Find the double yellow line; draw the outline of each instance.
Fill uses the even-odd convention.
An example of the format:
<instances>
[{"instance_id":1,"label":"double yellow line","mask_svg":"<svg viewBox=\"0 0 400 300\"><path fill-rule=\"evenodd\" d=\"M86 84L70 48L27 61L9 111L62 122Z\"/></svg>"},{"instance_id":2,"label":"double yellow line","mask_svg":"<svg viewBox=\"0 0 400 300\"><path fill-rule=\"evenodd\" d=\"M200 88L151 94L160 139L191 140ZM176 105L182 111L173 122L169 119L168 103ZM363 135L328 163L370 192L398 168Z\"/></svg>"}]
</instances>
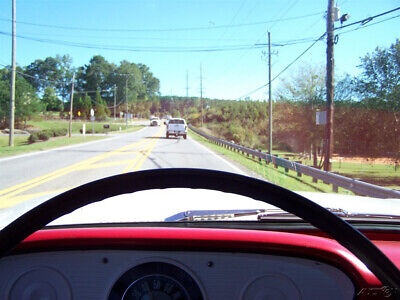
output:
<instances>
[{"instance_id":1,"label":"double yellow line","mask_svg":"<svg viewBox=\"0 0 400 300\"><path fill-rule=\"evenodd\" d=\"M122 172L122 173L126 173L132 170L133 172L139 170L141 166L143 163L155 146L158 140L157 138L160 137L163 130L162 126L160 129L154 137L156 137L156 139L150 143L149 147L140 152Z\"/></svg>"},{"instance_id":2,"label":"double yellow line","mask_svg":"<svg viewBox=\"0 0 400 300\"><path fill-rule=\"evenodd\" d=\"M128 152L139 146L144 146L144 148L133 160L123 161L129 165L123 170L123 174L133 168L133 171L137 171L143 163L146 158L154 147L158 140L158 138L150 142L146 138L136 142L97 156L91 158L58 170L46 174L7 188L0 191L0 207L3 207L2 202L16 195L24 192L44 183L75 171L97 167L97 166L92 164L97 162L113 155L130 153ZM160 137L163 129L162 126L155 137ZM105 163L104 165L110 164L108 165L117 164L116 162L109 163ZM26 200L27 196L23 195L22 199ZM45 192L37 193L38 194L45 194ZM135 167L136 161L139 161L137 165ZM138 152L136 150L131 152ZM117 163L121 164L121 161ZM50 190L48 193L52 193Z\"/></svg>"}]
</instances>

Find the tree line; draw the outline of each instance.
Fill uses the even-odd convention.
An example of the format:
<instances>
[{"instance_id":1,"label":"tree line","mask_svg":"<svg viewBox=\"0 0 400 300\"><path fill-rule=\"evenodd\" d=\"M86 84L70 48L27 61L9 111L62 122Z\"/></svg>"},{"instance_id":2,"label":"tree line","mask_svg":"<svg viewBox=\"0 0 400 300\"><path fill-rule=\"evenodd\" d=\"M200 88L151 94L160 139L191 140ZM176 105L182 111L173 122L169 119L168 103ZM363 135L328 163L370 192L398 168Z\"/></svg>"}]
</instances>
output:
<instances>
[{"instance_id":1,"label":"tree line","mask_svg":"<svg viewBox=\"0 0 400 300\"><path fill-rule=\"evenodd\" d=\"M123 60L118 64L110 63L103 57L99 55L93 56L87 65L72 67L72 58L66 54L42 59L38 59L24 67L17 67L16 82L16 119L17 125L38 113L48 111L58 111L63 116L68 114L70 106L70 98L73 75L75 72L75 87L73 111L75 117L87 118L92 108L96 111L96 119L105 119L110 113L110 108L114 109L114 97L117 101L116 110L126 112L126 106L121 107L122 102L128 101L128 112L146 113L155 104L151 102L156 102L159 94L159 81L145 64L138 64ZM8 127L8 121L10 90L10 67L0 68L0 127Z\"/></svg>"},{"instance_id":2,"label":"tree line","mask_svg":"<svg viewBox=\"0 0 400 300\"><path fill-rule=\"evenodd\" d=\"M76 75L76 93L74 99L74 117L88 118L90 109L94 108L99 119L113 115L114 95L117 100L116 112L127 112L142 117L147 117L151 115L183 117L196 126L201 125L201 103L198 97L161 96L159 90L160 82L150 71L147 65L121 61L118 65L108 62L101 56L94 56L87 65L76 68L72 67L72 60L68 55L36 60L25 67L19 67L16 85L16 121L21 122L44 110L55 111L66 114L69 109L70 84L74 71ZM398 158L400 147L400 41L396 40L392 45L386 48L378 47L360 59L360 75L354 76L346 75L336 80L335 84L334 151L339 155L392 156ZM324 140L324 126L316 125L316 111L325 109L325 74L324 67L303 65L282 81L274 94L273 109L273 134L274 148L299 152L313 153L314 157L321 153ZM269 131L267 103L263 101L242 101L211 99L206 99L202 101L205 126L212 132L222 138L255 148L267 149ZM9 89L10 75L9 68L2 68L0 72L0 126L6 126L8 118ZM128 98L128 110L126 111L125 98Z\"/></svg>"}]
</instances>

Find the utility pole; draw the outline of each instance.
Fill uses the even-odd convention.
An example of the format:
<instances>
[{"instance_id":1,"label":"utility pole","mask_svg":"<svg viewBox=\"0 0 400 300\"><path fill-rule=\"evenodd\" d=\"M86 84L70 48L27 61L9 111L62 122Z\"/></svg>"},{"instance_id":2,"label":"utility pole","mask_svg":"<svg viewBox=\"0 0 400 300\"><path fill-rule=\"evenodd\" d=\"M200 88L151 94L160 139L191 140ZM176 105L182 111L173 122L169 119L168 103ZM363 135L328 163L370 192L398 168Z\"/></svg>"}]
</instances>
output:
<instances>
[{"instance_id":1,"label":"utility pole","mask_svg":"<svg viewBox=\"0 0 400 300\"><path fill-rule=\"evenodd\" d=\"M75 72L73 73L72 84L70 100L70 110L69 127L69 137L73 136L72 135L72 125L73 107L73 102L74 86L75 76Z\"/></svg>"},{"instance_id":2,"label":"utility pole","mask_svg":"<svg viewBox=\"0 0 400 300\"><path fill-rule=\"evenodd\" d=\"M335 20L334 11L334 0L328 0L327 23L327 63L326 68L327 72L326 77L327 118L326 131L325 152L324 171L331 171L331 158L333 154L334 140L333 134L334 130L334 84L333 80L334 70L334 18Z\"/></svg>"},{"instance_id":3,"label":"utility pole","mask_svg":"<svg viewBox=\"0 0 400 300\"><path fill-rule=\"evenodd\" d=\"M114 89L114 120L116 120L116 95L117 87L115 84Z\"/></svg>"},{"instance_id":4,"label":"utility pole","mask_svg":"<svg viewBox=\"0 0 400 300\"><path fill-rule=\"evenodd\" d=\"M126 109L125 117L126 119L126 130L128 127L128 88L127 84L128 80L128 77L126 77L125 91L125 95Z\"/></svg>"},{"instance_id":5,"label":"utility pole","mask_svg":"<svg viewBox=\"0 0 400 300\"><path fill-rule=\"evenodd\" d=\"M272 155L272 147L273 139L272 134L273 130L272 107L272 98L271 93L272 95L271 78L271 48L270 33L268 30L268 65L269 69L268 73L269 73L268 77L269 83L268 82L269 90L269 150L268 150L270 155Z\"/></svg>"},{"instance_id":6,"label":"utility pole","mask_svg":"<svg viewBox=\"0 0 400 300\"><path fill-rule=\"evenodd\" d=\"M12 3L12 62L11 79L10 102L10 107L9 130L9 146L12 147L14 146L14 125L15 119L14 121L15 109L15 97L16 63L16 0L13 0Z\"/></svg>"},{"instance_id":7,"label":"utility pole","mask_svg":"<svg viewBox=\"0 0 400 300\"><path fill-rule=\"evenodd\" d=\"M189 92L188 79L188 70L186 73L186 96L187 100L189 96Z\"/></svg>"},{"instance_id":8,"label":"utility pole","mask_svg":"<svg viewBox=\"0 0 400 300\"><path fill-rule=\"evenodd\" d=\"M189 101L189 92L188 77L188 71L186 71L186 102L188 105ZM186 109L188 110L188 106ZM188 114L188 111L187 112Z\"/></svg>"},{"instance_id":9,"label":"utility pole","mask_svg":"<svg viewBox=\"0 0 400 300\"><path fill-rule=\"evenodd\" d=\"M200 63L200 92L201 108L201 127L203 127L203 105L202 88L202 66Z\"/></svg>"}]
</instances>

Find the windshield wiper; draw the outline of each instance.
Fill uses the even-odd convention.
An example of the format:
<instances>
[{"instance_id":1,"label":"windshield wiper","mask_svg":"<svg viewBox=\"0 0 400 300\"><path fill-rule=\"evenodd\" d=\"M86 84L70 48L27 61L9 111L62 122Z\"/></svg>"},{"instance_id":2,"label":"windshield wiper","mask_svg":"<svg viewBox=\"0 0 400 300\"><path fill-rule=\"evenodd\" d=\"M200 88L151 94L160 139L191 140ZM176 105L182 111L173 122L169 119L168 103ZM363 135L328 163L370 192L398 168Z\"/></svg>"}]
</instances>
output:
<instances>
[{"instance_id":1,"label":"windshield wiper","mask_svg":"<svg viewBox=\"0 0 400 300\"><path fill-rule=\"evenodd\" d=\"M193 210L181 212L169 217L164 220L168 222L187 221L212 221L216 220L229 219L243 216L258 215L267 211L266 209L249 209L245 210Z\"/></svg>"},{"instance_id":2,"label":"windshield wiper","mask_svg":"<svg viewBox=\"0 0 400 300\"><path fill-rule=\"evenodd\" d=\"M290 220L292 219L297 220L302 219L292 214L279 209L251 209L243 210L237 209L239 210L191 210L178 213L163 220L167 222L192 221L214 221L232 219L247 216L256 215L258 221L274 220L283 219ZM367 219L397 221L400 221L400 216L394 215L354 213L349 213L341 208L325 208L341 218L348 220L369 220Z\"/></svg>"}]
</instances>

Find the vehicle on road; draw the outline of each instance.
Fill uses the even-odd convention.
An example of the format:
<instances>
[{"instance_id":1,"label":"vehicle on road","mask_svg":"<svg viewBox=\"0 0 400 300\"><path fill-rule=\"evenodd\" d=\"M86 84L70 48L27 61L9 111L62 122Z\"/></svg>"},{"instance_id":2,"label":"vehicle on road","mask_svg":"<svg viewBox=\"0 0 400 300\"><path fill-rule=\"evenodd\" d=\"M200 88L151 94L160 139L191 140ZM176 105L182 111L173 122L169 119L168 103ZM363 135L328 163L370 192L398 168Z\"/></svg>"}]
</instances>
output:
<instances>
[{"instance_id":1,"label":"vehicle on road","mask_svg":"<svg viewBox=\"0 0 400 300\"><path fill-rule=\"evenodd\" d=\"M161 126L161 121L158 117L154 117L150 119L150 126Z\"/></svg>"},{"instance_id":2,"label":"vehicle on road","mask_svg":"<svg viewBox=\"0 0 400 300\"><path fill-rule=\"evenodd\" d=\"M0 54L0 129L9 127L10 136L0 136L0 300L97 300L163 300L358 299L400 299L400 191L399 151L400 99L400 8L393 0L367 1L330 0L320 1L226 1L104 1L0 1L3 40ZM117 134L76 135L85 122L85 129L104 127L102 120L122 130ZM12 124L30 133L32 145L25 135L12 136ZM268 53L269 76L269 83L265 83L265 47ZM265 102L265 86L271 92L269 106Z\"/></svg>"},{"instance_id":3,"label":"vehicle on road","mask_svg":"<svg viewBox=\"0 0 400 300\"><path fill-rule=\"evenodd\" d=\"M181 136L185 139L187 139L187 125L185 120L181 118L173 118L169 120L167 124L166 136L167 140L170 136L174 136L177 137Z\"/></svg>"}]
</instances>

